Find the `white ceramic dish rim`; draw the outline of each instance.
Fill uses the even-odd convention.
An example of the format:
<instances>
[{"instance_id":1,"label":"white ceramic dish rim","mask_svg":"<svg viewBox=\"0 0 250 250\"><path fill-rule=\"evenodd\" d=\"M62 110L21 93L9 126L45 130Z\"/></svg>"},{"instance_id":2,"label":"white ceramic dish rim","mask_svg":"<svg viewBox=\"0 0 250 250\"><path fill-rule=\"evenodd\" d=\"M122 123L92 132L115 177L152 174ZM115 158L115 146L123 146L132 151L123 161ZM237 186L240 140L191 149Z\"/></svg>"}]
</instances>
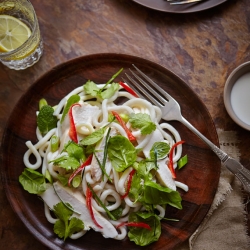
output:
<instances>
[{"instance_id":1,"label":"white ceramic dish rim","mask_svg":"<svg viewBox=\"0 0 250 250\"><path fill-rule=\"evenodd\" d=\"M249 61L240 65L232 71L227 80L225 84L224 91L224 104L227 111L230 117L240 126L245 129L250 131L250 125L242 121L237 115L234 111L231 104L231 91L237 79L246 73L250 72L250 61Z\"/></svg>"}]
</instances>

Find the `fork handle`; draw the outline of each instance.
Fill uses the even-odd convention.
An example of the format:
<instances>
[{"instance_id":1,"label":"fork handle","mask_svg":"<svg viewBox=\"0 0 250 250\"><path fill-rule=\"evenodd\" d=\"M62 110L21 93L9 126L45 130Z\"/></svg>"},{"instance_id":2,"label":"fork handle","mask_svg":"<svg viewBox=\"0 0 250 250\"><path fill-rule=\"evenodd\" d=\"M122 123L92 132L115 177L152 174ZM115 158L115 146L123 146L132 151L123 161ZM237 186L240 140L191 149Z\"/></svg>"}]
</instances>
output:
<instances>
[{"instance_id":1,"label":"fork handle","mask_svg":"<svg viewBox=\"0 0 250 250\"><path fill-rule=\"evenodd\" d=\"M211 149L218 157L221 161L223 165L227 167L227 169L233 173L241 182L242 183L245 190L245 191L250 192L250 171L247 169L237 161L234 159L228 156L224 151L219 148L208 139L202 134L190 123L183 117L182 117L178 120L182 123L207 144Z\"/></svg>"}]
</instances>

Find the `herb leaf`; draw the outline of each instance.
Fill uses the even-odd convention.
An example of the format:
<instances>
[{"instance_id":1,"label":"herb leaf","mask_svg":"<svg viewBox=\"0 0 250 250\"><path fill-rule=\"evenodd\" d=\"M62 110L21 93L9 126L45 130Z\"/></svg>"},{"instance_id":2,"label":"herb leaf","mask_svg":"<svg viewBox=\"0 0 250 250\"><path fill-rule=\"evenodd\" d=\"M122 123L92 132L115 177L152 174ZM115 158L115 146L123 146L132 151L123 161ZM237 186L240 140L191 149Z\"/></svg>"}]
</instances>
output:
<instances>
[{"instance_id":1,"label":"herb leaf","mask_svg":"<svg viewBox=\"0 0 250 250\"><path fill-rule=\"evenodd\" d=\"M80 144L86 146L92 145L96 143L103 138L106 128L107 127L102 127L104 128L101 128L95 131L91 134L86 137L80 141Z\"/></svg>"},{"instance_id":2,"label":"herb leaf","mask_svg":"<svg viewBox=\"0 0 250 250\"><path fill-rule=\"evenodd\" d=\"M107 149L108 156L113 166L117 172L121 172L123 171L134 163L136 159L136 150L132 143L125 137L118 135L113 137L112 136L109 140L108 145L108 151Z\"/></svg>"},{"instance_id":3,"label":"herb leaf","mask_svg":"<svg viewBox=\"0 0 250 250\"><path fill-rule=\"evenodd\" d=\"M96 84L92 81L88 80L84 86L84 91L88 94L94 97L96 97L100 89L98 88Z\"/></svg>"},{"instance_id":4,"label":"herb leaf","mask_svg":"<svg viewBox=\"0 0 250 250\"><path fill-rule=\"evenodd\" d=\"M52 163L53 161L54 165L58 165L63 168L67 170L73 170L77 169L80 165L79 161L74 157L68 156L69 155L64 155L56 159L51 161Z\"/></svg>"},{"instance_id":5,"label":"herb leaf","mask_svg":"<svg viewBox=\"0 0 250 250\"><path fill-rule=\"evenodd\" d=\"M130 240L136 242L134 243L140 246L144 246L149 245L149 244L158 240L161 234L161 224L159 218L155 214L146 212L137 212L135 213L131 213L129 217L129 222L142 222L147 224L150 226L151 230L150 230L143 228L134 227L130 227L129 230L128 236Z\"/></svg>"},{"instance_id":6,"label":"herb leaf","mask_svg":"<svg viewBox=\"0 0 250 250\"><path fill-rule=\"evenodd\" d=\"M44 135L52 129L56 127L57 125L57 118L53 115L54 111L54 110L51 106L47 105L44 105L39 112L38 116L37 117L37 125L42 135Z\"/></svg>"},{"instance_id":7,"label":"herb leaf","mask_svg":"<svg viewBox=\"0 0 250 250\"><path fill-rule=\"evenodd\" d=\"M73 214L73 212L69 209L61 202L59 203L53 207L54 212L58 219L54 225L54 231L60 238L64 238L64 240L69 237L74 233L78 232L84 229L84 225L82 221L79 219L75 217L70 218ZM67 202L67 206L70 206L69 202L68 204Z\"/></svg>"},{"instance_id":8,"label":"herb leaf","mask_svg":"<svg viewBox=\"0 0 250 250\"><path fill-rule=\"evenodd\" d=\"M154 159L155 157L155 152L158 160L161 159L165 158L169 152L170 148L169 144L165 142L155 142L152 147L150 151L150 155L151 159Z\"/></svg>"},{"instance_id":9,"label":"herb leaf","mask_svg":"<svg viewBox=\"0 0 250 250\"><path fill-rule=\"evenodd\" d=\"M19 181L25 190L32 194L39 194L43 193L46 189L46 183L45 178L42 174L37 171L27 168L25 168L21 175L19 177Z\"/></svg>"},{"instance_id":10,"label":"herb leaf","mask_svg":"<svg viewBox=\"0 0 250 250\"><path fill-rule=\"evenodd\" d=\"M148 114L136 113L138 114L131 113L133 114L130 114L129 122L130 122L133 128L136 128L141 130L141 134L144 135L152 133L156 128L156 127L155 123L152 122L150 116Z\"/></svg>"},{"instance_id":11,"label":"herb leaf","mask_svg":"<svg viewBox=\"0 0 250 250\"><path fill-rule=\"evenodd\" d=\"M80 96L78 95L72 95L72 97L71 95L67 101L66 105L65 105L61 119L60 123L61 122L62 123L70 108L73 104L79 102L80 100Z\"/></svg>"}]
</instances>

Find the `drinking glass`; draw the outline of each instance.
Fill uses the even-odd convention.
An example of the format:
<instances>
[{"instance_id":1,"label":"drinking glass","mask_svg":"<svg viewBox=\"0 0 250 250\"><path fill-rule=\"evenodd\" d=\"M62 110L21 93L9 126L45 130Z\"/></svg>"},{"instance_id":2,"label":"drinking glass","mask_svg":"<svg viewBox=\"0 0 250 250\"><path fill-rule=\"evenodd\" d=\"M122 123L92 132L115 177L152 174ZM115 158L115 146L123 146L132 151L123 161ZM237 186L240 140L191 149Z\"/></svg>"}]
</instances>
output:
<instances>
[{"instance_id":1,"label":"drinking glass","mask_svg":"<svg viewBox=\"0 0 250 250\"><path fill-rule=\"evenodd\" d=\"M36 14L34 8L29 0L0 0L0 15L8 15L16 18L27 25L31 31L31 35L22 45L15 49L11 51L7 52L0 52L0 61L5 65L11 69L19 70L24 69L31 66L37 62L40 58L43 52L43 46L42 39L40 33L39 26Z\"/></svg>"}]
</instances>

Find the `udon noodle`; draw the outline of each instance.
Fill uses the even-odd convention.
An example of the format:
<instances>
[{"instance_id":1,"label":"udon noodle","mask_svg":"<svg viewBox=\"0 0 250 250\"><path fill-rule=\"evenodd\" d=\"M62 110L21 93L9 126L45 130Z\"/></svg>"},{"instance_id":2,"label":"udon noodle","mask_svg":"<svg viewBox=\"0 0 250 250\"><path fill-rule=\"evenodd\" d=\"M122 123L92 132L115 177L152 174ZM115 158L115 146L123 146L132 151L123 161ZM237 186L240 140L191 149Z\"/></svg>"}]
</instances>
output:
<instances>
[{"instance_id":1,"label":"udon noodle","mask_svg":"<svg viewBox=\"0 0 250 250\"><path fill-rule=\"evenodd\" d=\"M140 201L136 201L129 195L122 197L125 193L130 173L133 169L133 165L127 167L124 171L118 172L110 162L108 158L105 167L106 174L104 176L95 156L90 164L80 173L82 178L79 186L75 187L64 187L60 184L60 180L59 176L65 175L69 175L69 171L61 168L55 163L55 159L67 154L64 150L64 147L71 139L69 135L70 123L69 113L61 123L62 114L68 100L73 95L81 96L78 104L72 107L72 113L76 130L78 142L102 128L111 128L110 133L110 137L118 135L128 138L127 134L120 122L110 121L110 114L114 111L120 114L124 114L128 116L131 114L147 114L156 126L156 129L150 134L143 135L139 129L134 128L129 121L126 121L126 125L136 139L134 146L138 153L136 161L139 162L144 159L150 157L150 149L153 143L157 141L166 142L170 148L177 142L181 140L180 135L174 127L165 122L161 122L161 110L146 100L136 97L126 91L121 87L116 91L112 97L104 100L98 97L94 97L88 93L85 92L82 86L73 90L60 101L54 108L54 115L58 120L57 126L44 135L42 135L39 129L36 129L37 143L33 144L30 140L26 142L28 149L24 156L24 163L27 168L34 170L40 169L44 176L48 172L57 186L47 191L47 195L40 195L44 200L45 212L45 216L50 223L54 224L58 220L51 213L55 204L55 197L54 192L64 188L68 192L60 193L64 198L64 193L70 194L86 205L86 192L89 185L109 211L113 211L122 207L122 212L119 219L113 220L109 218L103 206L93 196L91 200L92 207L97 220L103 226L103 230L92 224L84 221L84 229L79 232L74 233L69 237L76 239L84 235L86 231L91 228L102 233L106 237L110 237L119 240L124 239L127 235L127 229L126 225L116 228L120 223L129 221L129 216L132 212L141 211L145 211L145 207ZM160 167L153 170L152 181L166 187L174 190L178 187L188 191L188 186L173 179L167 165L169 159L167 154L164 159L159 161L164 162L165 166L164 170ZM182 154L182 146L181 144L176 147L174 152L173 161L175 169ZM166 205L158 204L153 207L159 218L164 218L166 209ZM53 135L57 136L60 140L60 145L56 151L52 153L50 141ZM96 154L103 160L103 147L105 140L106 132L102 140L97 143ZM112 224L114 233L110 235L106 232L111 229ZM31 163L31 154L36 158L35 163ZM80 216L75 213L74 214L80 218L84 218L84 215ZM71 206L76 210L73 200ZM102 88L105 86L100 84L98 88ZM107 220L109 224L105 230ZM86 209L85 213L90 212Z\"/></svg>"}]
</instances>

